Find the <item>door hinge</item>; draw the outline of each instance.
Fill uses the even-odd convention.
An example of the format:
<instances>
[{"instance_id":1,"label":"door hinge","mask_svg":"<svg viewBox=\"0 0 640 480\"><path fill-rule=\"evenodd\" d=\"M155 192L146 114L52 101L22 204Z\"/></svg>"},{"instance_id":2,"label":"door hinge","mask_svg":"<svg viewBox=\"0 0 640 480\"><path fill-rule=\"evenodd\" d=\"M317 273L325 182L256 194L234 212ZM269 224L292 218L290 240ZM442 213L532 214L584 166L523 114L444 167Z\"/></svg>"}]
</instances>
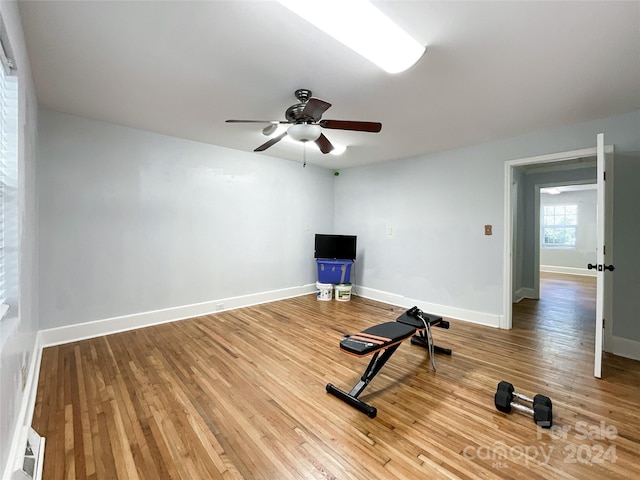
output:
<instances>
[{"instance_id":1,"label":"door hinge","mask_svg":"<svg viewBox=\"0 0 640 480\"><path fill-rule=\"evenodd\" d=\"M604 330L605 326L606 319L603 318L602 327Z\"/></svg>"},{"instance_id":2,"label":"door hinge","mask_svg":"<svg viewBox=\"0 0 640 480\"><path fill-rule=\"evenodd\" d=\"M606 180L606 171L603 172L603 178L605 182Z\"/></svg>"},{"instance_id":3,"label":"door hinge","mask_svg":"<svg viewBox=\"0 0 640 480\"><path fill-rule=\"evenodd\" d=\"M606 255L606 245L603 245L603 255Z\"/></svg>"}]
</instances>

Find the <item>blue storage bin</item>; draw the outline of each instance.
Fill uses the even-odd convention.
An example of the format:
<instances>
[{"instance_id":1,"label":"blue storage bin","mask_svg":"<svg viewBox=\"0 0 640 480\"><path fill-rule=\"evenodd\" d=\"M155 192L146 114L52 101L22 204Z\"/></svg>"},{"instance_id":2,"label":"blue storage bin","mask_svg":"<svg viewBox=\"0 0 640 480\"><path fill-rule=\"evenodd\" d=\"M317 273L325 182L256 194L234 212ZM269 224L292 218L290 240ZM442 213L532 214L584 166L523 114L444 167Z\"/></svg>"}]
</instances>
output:
<instances>
[{"instance_id":1,"label":"blue storage bin","mask_svg":"<svg viewBox=\"0 0 640 480\"><path fill-rule=\"evenodd\" d=\"M349 260L317 259L318 275L318 281L322 283L339 284L350 283L350 274L353 261Z\"/></svg>"}]
</instances>

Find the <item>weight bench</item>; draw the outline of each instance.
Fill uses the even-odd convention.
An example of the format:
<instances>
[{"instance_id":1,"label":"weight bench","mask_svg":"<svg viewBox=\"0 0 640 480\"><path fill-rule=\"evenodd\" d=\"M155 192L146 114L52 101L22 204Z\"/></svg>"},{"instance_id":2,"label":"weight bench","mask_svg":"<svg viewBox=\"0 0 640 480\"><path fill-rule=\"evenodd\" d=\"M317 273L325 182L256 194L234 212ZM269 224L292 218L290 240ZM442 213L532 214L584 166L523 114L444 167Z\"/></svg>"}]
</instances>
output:
<instances>
[{"instance_id":1,"label":"weight bench","mask_svg":"<svg viewBox=\"0 0 640 480\"><path fill-rule=\"evenodd\" d=\"M443 320L442 317L426 314L416 307L412 307L397 318L396 322L386 322L366 329L359 333L345 337L340 343L341 350L349 354L361 357L373 354L371 361L358 382L348 393L330 383L326 385L326 391L373 418L377 415L377 409L358 399L360 395L402 343L411 336L411 344L420 346L429 350L432 365L435 371L434 352L451 355L451 349L439 347L433 344L430 330L432 326L449 329L449 322Z\"/></svg>"}]
</instances>

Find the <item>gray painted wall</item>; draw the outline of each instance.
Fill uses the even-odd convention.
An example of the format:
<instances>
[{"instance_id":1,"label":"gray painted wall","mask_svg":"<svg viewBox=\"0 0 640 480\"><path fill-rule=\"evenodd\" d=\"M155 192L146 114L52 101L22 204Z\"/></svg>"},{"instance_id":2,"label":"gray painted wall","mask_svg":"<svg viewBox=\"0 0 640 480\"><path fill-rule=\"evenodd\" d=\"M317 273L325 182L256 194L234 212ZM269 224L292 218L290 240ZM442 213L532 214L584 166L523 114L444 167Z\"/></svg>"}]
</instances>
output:
<instances>
[{"instance_id":1,"label":"gray painted wall","mask_svg":"<svg viewBox=\"0 0 640 480\"><path fill-rule=\"evenodd\" d=\"M502 284L503 214L502 162L493 161L491 152L479 150L475 153L468 149L342 171L336 185L336 205L344 206L336 217L336 229L357 233L359 248L356 272L360 285L432 303L486 313L501 313ZM484 224L493 224L493 236L484 236ZM387 234L387 227L392 228L392 235Z\"/></svg>"},{"instance_id":2,"label":"gray painted wall","mask_svg":"<svg viewBox=\"0 0 640 480\"><path fill-rule=\"evenodd\" d=\"M525 194L524 181L526 173L524 168L513 168L513 178L512 193L515 189L515 194L512 200L513 211L512 212L512 221L513 237L512 241L513 249L512 274L512 298L516 298L516 292L523 287L523 279L524 247L523 242L525 226L524 218L525 206Z\"/></svg>"},{"instance_id":3,"label":"gray painted wall","mask_svg":"<svg viewBox=\"0 0 640 480\"><path fill-rule=\"evenodd\" d=\"M340 212L336 217L336 229L353 232L359 235L359 259L356 267L357 277L362 285L431 303L493 314L502 314L503 268L504 162L510 160L594 147L597 133L605 132L605 143L615 145L616 157L630 156L628 171L620 174L637 182L639 178L635 165L640 149L640 110L632 113L531 134L456 150L420 156L404 160L346 170L337 178L335 203ZM619 241L637 242L637 231L618 223L614 234ZM638 197L623 191L632 187L623 183L614 189L617 199L636 201ZM626 332L634 334L627 324L638 321L621 315L615 333ZM625 280L637 285L640 271L631 267ZM631 311L630 300L616 296L617 308ZM483 236L484 224L493 224L493 236ZM386 235L386 226L393 226L393 236ZM616 161L616 179L620 170ZM628 336L636 341L640 336Z\"/></svg>"},{"instance_id":4,"label":"gray painted wall","mask_svg":"<svg viewBox=\"0 0 640 480\"><path fill-rule=\"evenodd\" d=\"M36 177L35 146L36 142L37 104L17 3L4 1L0 5L0 11L13 52L13 56L18 68L19 100L18 187L18 195L20 226L18 234L19 264L19 284L20 288L17 306L10 317L2 321L0 328L0 476L6 465L13 434L19 420L19 410L23 401L22 377L21 372L23 367L28 371L32 367L36 333L39 328L37 313L38 292L37 288L38 238L36 215L37 198L35 185Z\"/></svg>"},{"instance_id":5,"label":"gray painted wall","mask_svg":"<svg viewBox=\"0 0 640 480\"><path fill-rule=\"evenodd\" d=\"M44 110L39 116L38 186L41 202L39 211L40 245L40 316L43 329L91 321L314 283L317 277L313 256L315 231L333 231L333 171L278 159L180 139Z\"/></svg>"},{"instance_id":6,"label":"gray painted wall","mask_svg":"<svg viewBox=\"0 0 640 480\"><path fill-rule=\"evenodd\" d=\"M585 269L588 263L595 263L596 253L596 204L597 190L592 190L562 192L556 195L540 193L540 211L542 212L542 207L549 205L577 205L578 217L578 225L576 229L576 246L571 248L561 247L544 247L541 242L540 257L540 265L567 267Z\"/></svg>"},{"instance_id":7,"label":"gray painted wall","mask_svg":"<svg viewBox=\"0 0 640 480\"><path fill-rule=\"evenodd\" d=\"M614 245L613 262L616 268L613 274L613 314L614 318L613 331L614 336L640 341L640 187L640 151L630 155L617 151L615 155L614 209L613 213L614 235ZM640 127L635 133L640 137Z\"/></svg>"}]
</instances>

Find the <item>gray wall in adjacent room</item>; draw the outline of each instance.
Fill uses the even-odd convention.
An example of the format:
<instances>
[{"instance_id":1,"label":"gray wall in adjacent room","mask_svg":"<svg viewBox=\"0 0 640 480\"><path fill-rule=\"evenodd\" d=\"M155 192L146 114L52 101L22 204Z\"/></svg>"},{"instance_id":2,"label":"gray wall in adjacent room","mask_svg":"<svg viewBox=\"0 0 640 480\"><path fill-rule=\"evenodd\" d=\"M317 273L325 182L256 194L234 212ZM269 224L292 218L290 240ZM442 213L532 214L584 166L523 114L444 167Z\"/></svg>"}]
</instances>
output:
<instances>
[{"instance_id":1,"label":"gray wall in adjacent room","mask_svg":"<svg viewBox=\"0 0 640 480\"><path fill-rule=\"evenodd\" d=\"M44 329L315 283L316 273L313 257L314 232L333 230L333 171L255 154L189 141L50 111L41 111L39 121L40 265L40 318Z\"/></svg>"},{"instance_id":2,"label":"gray wall in adjacent room","mask_svg":"<svg viewBox=\"0 0 640 480\"><path fill-rule=\"evenodd\" d=\"M524 167L513 168L513 178L512 191L516 190L515 194L512 199L512 227L513 231L512 246L512 298L516 298L516 293L523 285L524 246L522 240L524 237L525 224L524 220L525 204L525 194L524 181L526 173Z\"/></svg>"},{"instance_id":3,"label":"gray wall in adjacent room","mask_svg":"<svg viewBox=\"0 0 640 480\"><path fill-rule=\"evenodd\" d=\"M633 154L627 154L616 151L614 163L614 208L613 215L614 233L613 240L614 244L613 261L615 268L613 274L613 335L619 337L640 342L640 149ZM636 133L640 135L640 127Z\"/></svg>"}]
</instances>

